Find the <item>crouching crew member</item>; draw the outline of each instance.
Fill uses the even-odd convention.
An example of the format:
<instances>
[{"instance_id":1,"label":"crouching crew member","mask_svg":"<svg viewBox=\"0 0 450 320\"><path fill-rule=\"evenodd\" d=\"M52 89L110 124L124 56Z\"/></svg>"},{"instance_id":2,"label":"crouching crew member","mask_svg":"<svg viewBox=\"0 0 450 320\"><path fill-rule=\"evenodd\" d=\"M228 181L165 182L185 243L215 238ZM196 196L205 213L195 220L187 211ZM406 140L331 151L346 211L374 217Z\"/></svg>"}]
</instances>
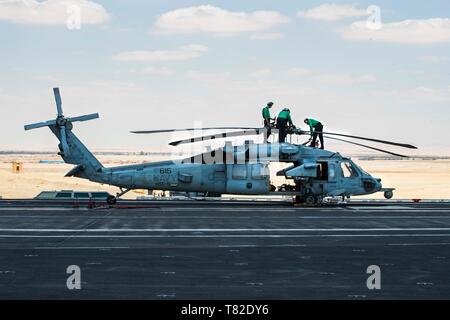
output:
<instances>
[{"instance_id":1,"label":"crouching crew member","mask_svg":"<svg viewBox=\"0 0 450 320\"><path fill-rule=\"evenodd\" d=\"M305 124L309 125L312 138L311 147L316 147L316 142L318 136L320 141L321 147L321 149L324 149L323 128L323 124L317 120L309 118L304 119Z\"/></svg>"}]
</instances>

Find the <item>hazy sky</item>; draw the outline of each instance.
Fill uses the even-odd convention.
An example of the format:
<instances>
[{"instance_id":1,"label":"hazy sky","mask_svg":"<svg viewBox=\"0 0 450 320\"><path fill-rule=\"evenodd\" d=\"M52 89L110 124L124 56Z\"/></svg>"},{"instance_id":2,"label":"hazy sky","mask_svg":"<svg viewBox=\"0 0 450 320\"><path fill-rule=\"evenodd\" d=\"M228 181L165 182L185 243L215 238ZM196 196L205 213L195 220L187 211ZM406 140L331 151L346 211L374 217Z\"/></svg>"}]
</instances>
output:
<instances>
[{"instance_id":1,"label":"hazy sky","mask_svg":"<svg viewBox=\"0 0 450 320\"><path fill-rule=\"evenodd\" d=\"M23 124L52 119L55 115L55 106L51 88L58 85L61 89L64 111L68 116L99 112L101 119L76 125L75 131L88 146L96 149L120 148L143 149L165 146L172 136L137 136L129 134L129 130L190 127L200 122L205 126L259 126L261 109L268 101L275 101L274 114L284 107L290 107L294 122L300 125L305 116L317 118L330 130L414 143L426 150L447 153L450 148L450 6L449 0L411 1L337 1L327 3L320 1L274 1L256 0L234 1L153 1L122 0L104 1L68 0L62 1L0 0L0 149L16 148L43 148L56 145L56 141L47 128L24 133Z\"/></svg>"}]
</instances>

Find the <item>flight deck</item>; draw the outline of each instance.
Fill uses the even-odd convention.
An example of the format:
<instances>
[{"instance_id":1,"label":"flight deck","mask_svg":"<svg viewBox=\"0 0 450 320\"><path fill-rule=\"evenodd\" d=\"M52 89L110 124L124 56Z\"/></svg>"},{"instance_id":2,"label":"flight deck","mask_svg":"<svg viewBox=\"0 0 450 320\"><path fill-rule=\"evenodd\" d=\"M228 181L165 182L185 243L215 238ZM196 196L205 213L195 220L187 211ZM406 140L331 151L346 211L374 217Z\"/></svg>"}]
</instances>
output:
<instances>
[{"instance_id":1,"label":"flight deck","mask_svg":"<svg viewBox=\"0 0 450 320\"><path fill-rule=\"evenodd\" d=\"M0 299L149 299L162 300L185 299L430 299L450 299L450 202L405 203L397 202L356 203L347 205L332 205L321 207L295 207L288 203L231 201L226 202L176 201L121 201L114 207L103 206L90 208L84 204L71 205L49 201L17 201L2 200L0 204ZM69 290L67 286L67 267L77 265L81 272L81 290ZM369 290L366 283L369 276L367 268L374 265L381 269L381 289Z\"/></svg>"}]
</instances>

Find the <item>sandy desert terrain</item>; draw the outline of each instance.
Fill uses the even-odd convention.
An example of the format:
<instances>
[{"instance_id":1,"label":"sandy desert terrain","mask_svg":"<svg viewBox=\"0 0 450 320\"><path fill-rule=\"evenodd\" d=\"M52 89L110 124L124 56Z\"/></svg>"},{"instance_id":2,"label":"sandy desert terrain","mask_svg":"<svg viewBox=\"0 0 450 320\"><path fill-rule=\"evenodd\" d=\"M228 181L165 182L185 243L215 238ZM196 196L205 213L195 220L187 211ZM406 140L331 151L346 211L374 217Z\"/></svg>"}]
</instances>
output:
<instances>
[{"instance_id":1,"label":"sandy desert terrain","mask_svg":"<svg viewBox=\"0 0 450 320\"><path fill-rule=\"evenodd\" d=\"M4 198L32 198L42 191L47 190L82 190L87 191L102 190L113 193L117 192L117 188L105 185L101 185L77 178L65 178L64 175L73 167L70 165L54 163L46 164L39 163L40 160L60 160L55 156L27 155L20 155L16 156L0 156L0 195ZM382 179L384 187L396 188L394 198L399 199L450 199L450 160L355 160L359 165L374 176ZM161 160L156 157L144 156L99 156L99 160L106 166L112 166ZM23 162L24 168L22 173L12 173L12 161ZM143 190L138 190L129 193L125 196L132 199L147 193ZM275 183L285 183L278 177L273 177ZM367 196L371 198L383 198L381 194ZM280 168L273 166L270 171L274 174Z\"/></svg>"}]
</instances>

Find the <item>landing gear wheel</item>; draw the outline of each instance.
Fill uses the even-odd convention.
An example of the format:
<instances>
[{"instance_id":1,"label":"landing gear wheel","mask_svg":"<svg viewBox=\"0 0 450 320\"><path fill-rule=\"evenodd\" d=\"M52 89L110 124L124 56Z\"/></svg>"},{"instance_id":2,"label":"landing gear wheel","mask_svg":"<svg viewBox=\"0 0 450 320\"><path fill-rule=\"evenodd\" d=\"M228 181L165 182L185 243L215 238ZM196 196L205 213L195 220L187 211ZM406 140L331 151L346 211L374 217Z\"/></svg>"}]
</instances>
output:
<instances>
[{"instance_id":1,"label":"landing gear wheel","mask_svg":"<svg viewBox=\"0 0 450 320\"><path fill-rule=\"evenodd\" d=\"M115 205L117 202L117 198L114 196L111 195L107 197L107 200L106 200L109 205Z\"/></svg>"},{"instance_id":2,"label":"landing gear wheel","mask_svg":"<svg viewBox=\"0 0 450 320\"><path fill-rule=\"evenodd\" d=\"M305 198L305 204L309 206L312 206L317 204L317 198L315 196L311 195L307 195Z\"/></svg>"},{"instance_id":3,"label":"landing gear wheel","mask_svg":"<svg viewBox=\"0 0 450 320\"><path fill-rule=\"evenodd\" d=\"M384 197L387 199L392 199L393 197L393 191L389 190L384 192Z\"/></svg>"}]
</instances>

